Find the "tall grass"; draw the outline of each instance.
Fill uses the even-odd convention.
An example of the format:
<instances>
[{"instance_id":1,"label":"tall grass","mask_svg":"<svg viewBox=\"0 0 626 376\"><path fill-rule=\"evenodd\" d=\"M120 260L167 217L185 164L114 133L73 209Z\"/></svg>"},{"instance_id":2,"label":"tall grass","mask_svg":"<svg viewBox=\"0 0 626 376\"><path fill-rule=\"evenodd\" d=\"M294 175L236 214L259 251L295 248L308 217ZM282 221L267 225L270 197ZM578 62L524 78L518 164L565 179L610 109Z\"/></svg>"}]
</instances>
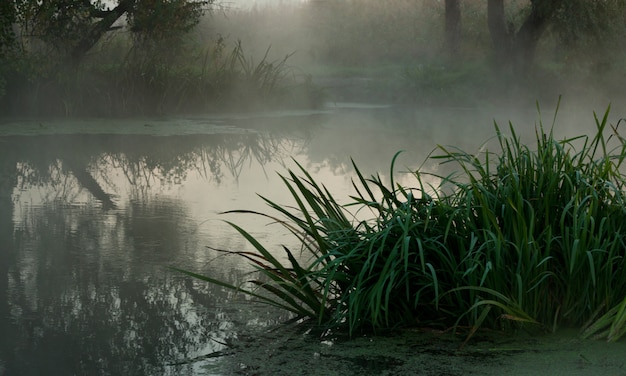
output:
<instances>
[{"instance_id":1,"label":"tall grass","mask_svg":"<svg viewBox=\"0 0 626 376\"><path fill-rule=\"evenodd\" d=\"M551 331L562 325L583 327L585 336L599 335L615 341L626 331L626 263L624 256L626 229L625 176L622 172L626 146L614 127L608 129L608 109L602 118L596 117L596 133L591 137L583 136L556 141L552 128L545 130L541 122L536 129L536 144L532 147L521 142L513 126L509 124L510 137L506 137L498 125L494 124L498 151L475 154L439 145L431 156L444 164L456 164L457 173L438 177L442 183L435 187L424 183L427 172L415 171L415 187L400 186L393 181L386 183L377 175L366 179L355 164L354 194L348 204L341 205L299 165L302 177L291 171L283 180L296 203L295 209L264 199L277 216L257 213L280 222L301 241L303 256L297 259L294 251L284 248L290 263L284 264L242 228L232 224L256 249L258 253L230 252L252 261L269 280L253 279L253 283L269 292L269 297L250 289L245 292L331 328L344 328L350 333L401 326L468 327L470 335L480 326L501 328L528 324ZM241 289L196 273L186 272L193 276L234 289ZM372 212L371 219L359 220L352 213ZM395 156L391 164L391 177L394 171Z\"/></svg>"},{"instance_id":2,"label":"tall grass","mask_svg":"<svg viewBox=\"0 0 626 376\"><path fill-rule=\"evenodd\" d=\"M111 41L100 46L78 66L64 66L52 57L42 56L38 66L25 66L21 68L28 79L22 86L16 81L15 85L21 87L11 95L11 107L7 114L27 113L31 116L82 116L87 115L110 116L123 116L143 114L163 114L236 110L241 111L262 108L317 107L323 100L321 91L315 87L307 76L297 73L288 63L290 54L274 62L267 54L255 60L238 41L231 49L222 37L204 45L182 43L136 45L121 34L116 34Z\"/></svg>"},{"instance_id":3,"label":"tall grass","mask_svg":"<svg viewBox=\"0 0 626 376\"><path fill-rule=\"evenodd\" d=\"M457 208L464 210L468 233L478 237L477 243L482 245L481 260L473 260L464 269L475 268L467 277L467 286L477 286L504 295L508 307L514 306L530 318L552 328L559 323L581 325L593 315L595 310L604 305L613 306L622 300L626 292L624 284L626 280L624 257L624 176L621 171L626 149L623 142L617 142L614 149L610 149L606 134L608 109L603 118L596 118L596 135L591 138L584 136L559 141L555 140L551 130L546 133L542 125L537 129L536 150L522 144L511 125L512 138L505 138L497 125L495 126L500 148L500 155L485 153L484 161L471 154L441 148L443 162L457 162L466 178L464 182L452 181L458 188L457 194L464 203Z\"/></svg>"}]
</instances>

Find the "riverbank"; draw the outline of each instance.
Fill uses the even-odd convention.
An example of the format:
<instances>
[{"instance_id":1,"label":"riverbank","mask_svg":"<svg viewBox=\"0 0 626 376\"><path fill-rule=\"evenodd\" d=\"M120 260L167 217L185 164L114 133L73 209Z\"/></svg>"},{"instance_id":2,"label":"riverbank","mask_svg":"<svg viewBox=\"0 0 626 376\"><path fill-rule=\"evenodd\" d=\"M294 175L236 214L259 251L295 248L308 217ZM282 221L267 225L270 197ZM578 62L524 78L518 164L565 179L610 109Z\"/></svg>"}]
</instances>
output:
<instances>
[{"instance_id":1,"label":"riverbank","mask_svg":"<svg viewBox=\"0 0 626 376\"><path fill-rule=\"evenodd\" d=\"M209 374L242 375L417 375L433 376L492 375L534 376L539 375L626 375L626 341L622 340L616 343L579 339L575 330L562 330L555 333L543 334L519 332L514 334L501 332L487 331L477 333L467 345L461 348L463 337L453 338L449 335L419 330L407 330L388 336L365 336L343 341L320 341L310 336L300 334L290 329L283 328L272 332L259 333L241 338L233 343L234 351L205 367Z\"/></svg>"}]
</instances>

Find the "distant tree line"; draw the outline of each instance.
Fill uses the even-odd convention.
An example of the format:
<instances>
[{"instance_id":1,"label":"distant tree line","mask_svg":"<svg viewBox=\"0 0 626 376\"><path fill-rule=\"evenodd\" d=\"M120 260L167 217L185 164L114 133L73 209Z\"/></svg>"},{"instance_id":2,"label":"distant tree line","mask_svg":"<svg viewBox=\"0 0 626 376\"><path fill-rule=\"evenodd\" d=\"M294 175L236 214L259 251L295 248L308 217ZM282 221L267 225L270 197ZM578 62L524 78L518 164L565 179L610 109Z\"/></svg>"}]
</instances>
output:
<instances>
[{"instance_id":1,"label":"distant tree line","mask_svg":"<svg viewBox=\"0 0 626 376\"><path fill-rule=\"evenodd\" d=\"M526 8L517 23L506 17L505 0L487 0L488 27L493 45L493 65L499 70L509 70L516 74L527 75L531 68L538 43L548 27L552 26L564 48L583 43L590 43L600 46L613 39L614 34L622 35L626 29L626 0L529 0ZM461 26L461 0L445 0L445 31L448 54L453 58L458 58L462 35ZM625 41L622 47L626 47Z\"/></svg>"},{"instance_id":2,"label":"distant tree line","mask_svg":"<svg viewBox=\"0 0 626 376\"><path fill-rule=\"evenodd\" d=\"M246 58L240 47L232 54L225 53L224 38L218 35L213 46L206 43L190 47L190 33L201 20L204 13L216 6L215 0L14 0L0 0L0 115L11 114L26 115L123 114L187 109L183 105L196 101L196 108L205 108L210 101L232 99L231 88L238 85L242 92L269 82L276 88L275 79L285 77L284 64ZM451 62L462 65L472 58L488 61L494 78L499 74L524 78L531 74L543 41L558 42L549 53L560 56L552 61L567 67L587 57L598 71L608 70L626 59L626 0L444 0L395 0L391 2L376 0L328 0L323 2L313 1L300 4L307 30L302 31L311 45L310 49L321 64L362 67L368 63L418 65L417 84L458 83L449 70L427 69L429 65L439 66L440 45ZM259 84L233 85L243 75ZM297 18L298 14L286 12L286 17ZM306 50L307 46L297 45L296 50ZM275 5L284 9L290 5Z\"/></svg>"}]
</instances>

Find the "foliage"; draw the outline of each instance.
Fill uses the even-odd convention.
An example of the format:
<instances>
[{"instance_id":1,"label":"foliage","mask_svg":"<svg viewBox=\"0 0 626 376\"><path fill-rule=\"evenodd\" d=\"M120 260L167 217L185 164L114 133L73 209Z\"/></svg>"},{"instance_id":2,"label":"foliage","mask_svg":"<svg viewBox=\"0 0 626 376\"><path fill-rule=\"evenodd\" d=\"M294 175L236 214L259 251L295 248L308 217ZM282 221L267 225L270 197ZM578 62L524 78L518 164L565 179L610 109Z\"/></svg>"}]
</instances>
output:
<instances>
[{"instance_id":1,"label":"foliage","mask_svg":"<svg viewBox=\"0 0 626 376\"><path fill-rule=\"evenodd\" d=\"M623 256L625 229L623 225L626 177L620 171L626 155L626 147L619 141L615 149L611 149L604 135L607 127L608 109L604 117L596 120L597 132L591 140L585 136L558 141L553 138L552 131L545 133L542 126L538 129L536 152L521 143L511 125L512 139L505 139L496 125L496 129L502 153L493 160L490 153L486 153L484 161L471 154L443 148L443 161L459 163L468 183L452 181L464 203L460 208L466 211L468 229L482 249L480 262L474 264L475 271L467 276L475 279L467 285L484 287L502 294L530 317L548 327L560 323L581 325L593 315L595 310L605 304L612 306L620 302L625 293L624 285L626 266ZM582 144L580 151L576 152L575 142Z\"/></svg>"},{"instance_id":2,"label":"foliage","mask_svg":"<svg viewBox=\"0 0 626 376\"><path fill-rule=\"evenodd\" d=\"M326 327L346 329L350 332L399 326L439 326L443 328L468 324L470 337L479 326L501 327L531 324L550 329L563 325L583 325L590 320L585 333L599 333L613 341L624 333L624 297L626 293L625 226L626 176L621 172L626 154L626 147L617 133L606 138L608 109L603 118L596 118L596 134L592 137L582 136L559 141L540 124L536 130L536 150L522 143L511 124L508 138L495 123L499 153L471 154L454 148L439 146L432 158L459 166L457 173L445 176L436 176L442 183L437 187L425 185L423 178L429 173L415 171L416 187L402 187L392 180L388 185L377 175L366 180L356 165L355 194L347 205L339 205L326 188L314 181L301 165L302 178L290 170L288 178L282 178L296 203L295 209L264 199L271 209L284 217L255 213L273 219L287 228L302 244L301 256L285 248L289 263L285 264L243 229L231 223L254 247L258 253L226 251L252 261L269 280L253 279L252 283L268 291L271 297L190 272L186 274L258 297L271 304L288 309L300 317L313 318ZM356 213L372 212L372 219L359 220L352 213ZM390 175L394 173L395 156Z\"/></svg>"},{"instance_id":3,"label":"foliage","mask_svg":"<svg viewBox=\"0 0 626 376\"><path fill-rule=\"evenodd\" d=\"M142 38L157 41L179 36L192 30L199 22L204 10L212 4L214 0L137 0L128 16L131 31Z\"/></svg>"},{"instance_id":4,"label":"foliage","mask_svg":"<svg viewBox=\"0 0 626 376\"><path fill-rule=\"evenodd\" d=\"M311 72L330 88L335 100L360 100L378 102L398 101L434 105L477 105L517 102L520 98L539 99L543 104L565 93L569 96L592 95L599 106L622 95L621 87L624 81L622 43L626 35L622 16L624 12L594 13L593 18L599 21L605 15L614 28L601 31L601 42L580 28L578 34L587 36L579 43L564 43L565 31L560 24L565 21L572 30L577 28L574 15L563 20L558 12L550 19L534 53L534 63L528 77L520 78L513 74L512 67L504 68L501 75L496 75L492 62L494 55L493 43L487 23L487 2L472 0L461 1L461 39L458 58L453 61L446 61L444 45L444 2L431 0L382 2L374 0L342 1L312 1L301 3L273 3L254 7L229 10L225 15L215 14L209 23L199 25L201 30L217 29L224 35L236 35L244 44L248 52L255 56L262 57L268 40L273 41L270 61L295 51L290 62ZM531 13L528 0L508 0L504 8L502 24L507 39L516 33ZM588 17L586 10L596 12L587 3L578 16ZM363 79L358 87L351 86L353 77ZM504 51L505 58L514 58L509 51ZM444 90L434 90L433 86L443 86Z\"/></svg>"},{"instance_id":5,"label":"foliage","mask_svg":"<svg viewBox=\"0 0 626 376\"><path fill-rule=\"evenodd\" d=\"M308 22L315 38L311 44L315 48L316 58L331 64L346 65L364 65L393 62L406 64L413 60L421 63L424 58L437 54L442 51L443 36L439 29L443 30L443 9L437 4L427 1L398 0L391 3L372 0L350 0L338 2L309 2L306 11L314 15L315 19ZM431 20L437 19L436 23Z\"/></svg>"},{"instance_id":6,"label":"foliage","mask_svg":"<svg viewBox=\"0 0 626 376\"><path fill-rule=\"evenodd\" d=\"M18 10L22 17L22 27L29 36L34 37L48 44L57 51L63 54L70 53L71 49L78 44L84 36L86 30L90 28L93 19L92 12L100 11L104 11L104 5L100 3L92 4L89 2L73 0L63 0L54 2L47 1L39 3L31 1L26 1L18 5Z\"/></svg>"},{"instance_id":7,"label":"foliage","mask_svg":"<svg viewBox=\"0 0 626 376\"><path fill-rule=\"evenodd\" d=\"M7 2L0 3L0 51L4 51L6 49L11 47L15 41L15 34L12 25L16 21L16 17L15 10L11 3Z\"/></svg>"},{"instance_id":8,"label":"foliage","mask_svg":"<svg viewBox=\"0 0 626 376\"><path fill-rule=\"evenodd\" d=\"M16 20L16 16L13 5L8 2L2 2L0 5L0 98L4 97L6 86L6 77L8 76L7 67L11 62L11 57L16 47L16 37L13 28L13 24Z\"/></svg>"},{"instance_id":9,"label":"foliage","mask_svg":"<svg viewBox=\"0 0 626 376\"><path fill-rule=\"evenodd\" d=\"M562 42L569 46L579 45L582 47L588 48L591 44L604 44L611 41L622 40L626 20L623 18L626 11L626 1L622 0L611 0L607 1L603 0L571 0L563 2L555 17L554 26L557 31Z\"/></svg>"},{"instance_id":10,"label":"foliage","mask_svg":"<svg viewBox=\"0 0 626 376\"><path fill-rule=\"evenodd\" d=\"M312 86L314 76L299 74L285 61L322 76L330 88L351 97L334 99L417 102L431 105L470 104L516 100L521 97L546 100L562 93L622 95L625 56L621 48L626 32L623 26L624 0L599 1L566 1L550 20L551 28L537 47L536 64L533 76L521 81L509 76L494 77L489 65L492 43L487 26L485 1L461 1L462 29L458 60L443 65L444 2L431 0L382 2L371 0L267 4L246 8L225 8L224 12L205 12L217 6L212 0L118 0L109 2L76 0L48 1L23 0L16 2L0 2L0 107L8 115L109 115L206 109L223 108L224 102L246 100L264 93L257 84L260 77L269 84L278 65L283 73L274 76L288 83L266 86L275 89L270 102L295 102L298 106L319 104L322 94ZM505 15L508 32L518 30L530 13L527 0L507 1ZM247 52L233 62L224 48L222 34L241 41ZM355 88L346 76L363 78ZM252 79L256 84L243 83L242 75ZM235 65L238 73L228 73ZM224 72L209 78L209 73ZM254 98L255 105L265 103Z\"/></svg>"},{"instance_id":11,"label":"foliage","mask_svg":"<svg viewBox=\"0 0 626 376\"><path fill-rule=\"evenodd\" d=\"M595 321L591 320L584 326L581 334L583 338L587 338L592 337L598 339L605 338L610 342L616 341L626 334L626 297L624 300L620 302L607 311L607 312ZM606 307L602 305L598 311L602 310Z\"/></svg>"},{"instance_id":12,"label":"foliage","mask_svg":"<svg viewBox=\"0 0 626 376\"><path fill-rule=\"evenodd\" d=\"M235 105L241 110L265 106L277 106L307 107L321 103L321 93L305 78L296 74L287 63L289 56L277 61L270 61L265 57L257 61L244 50L241 43L236 43L230 52L223 37L200 48L173 37L158 42L147 39L129 39L118 33L111 44L102 46L103 51L95 51L78 66L58 66L53 60L34 60L37 55L18 54L9 64L0 67L0 73L11 79L13 96L0 97L0 107L6 107L6 113L27 113L31 116L57 115L66 116L95 115L110 116L210 111L214 109L228 110Z\"/></svg>"},{"instance_id":13,"label":"foliage","mask_svg":"<svg viewBox=\"0 0 626 376\"><path fill-rule=\"evenodd\" d=\"M168 35L187 32L197 24L207 6L211 4L214 0L118 0L111 4L98 0L94 1L72 0L44 1L23 0L15 3L12 7L20 28L22 35L37 39L51 46L58 52L68 54L87 39L95 39L89 43L90 47L107 32L120 27L112 25L125 14L129 22L131 32L148 35L153 39L162 39ZM102 29L97 25L103 21Z\"/></svg>"},{"instance_id":14,"label":"foliage","mask_svg":"<svg viewBox=\"0 0 626 376\"><path fill-rule=\"evenodd\" d=\"M286 63L289 56L280 61L268 61L265 57L257 62L245 52L241 43L237 42L230 52L226 51L226 42L219 37L212 46L207 47L202 51L193 51L178 45L181 53L173 56L169 51L154 51L149 48L134 48L120 67L121 77L113 77L115 82L119 82L118 99L133 112L155 112L160 113L205 111L217 108L223 111L235 106L239 111L260 106L269 107L283 105L288 102L291 106L310 106L320 102L319 96L310 83L301 83Z\"/></svg>"}]
</instances>

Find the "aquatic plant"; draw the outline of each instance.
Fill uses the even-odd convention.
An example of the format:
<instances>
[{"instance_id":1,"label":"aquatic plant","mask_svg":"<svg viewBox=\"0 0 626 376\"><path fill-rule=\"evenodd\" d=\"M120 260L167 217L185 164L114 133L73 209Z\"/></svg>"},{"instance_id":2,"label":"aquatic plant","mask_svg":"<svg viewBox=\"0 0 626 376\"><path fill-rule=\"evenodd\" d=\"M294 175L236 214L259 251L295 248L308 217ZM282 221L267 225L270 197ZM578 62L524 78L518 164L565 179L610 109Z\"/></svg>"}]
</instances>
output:
<instances>
[{"instance_id":1,"label":"aquatic plant","mask_svg":"<svg viewBox=\"0 0 626 376\"><path fill-rule=\"evenodd\" d=\"M226 253L240 256L252 262L262 276L247 282L266 290L270 295L264 295L241 286L237 286L189 271L175 269L193 277L254 296L271 305L286 309L301 317L315 318L321 323L328 321L329 309L337 305L332 302L334 295L338 292L333 285L334 280L324 278L319 271L324 266L327 254L332 246L331 239L334 232L351 228L352 224L342 206L336 203L328 191L316 183L303 167L299 166L304 174L302 178L289 171L289 178L280 176L297 203L297 213L292 213L289 209L263 198L270 207L287 218L286 220L262 213L243 210L235 210L227 213L250 213L267 217L281 224L297 238L302 245L301 254L306 254L312 262L304 267L299 264L297 254L283 246L283 251L287 254L289 265L284 264L250 234L236 224L229 222L255 249L258 253L239 251L217 250Z\"/></svg>"},{"instance_id":2,"label":"aquatic plant","mask_svg":"<svg viewBox=\"0 0 626 376\"><path fill-rule=\"evenodd\" d=\"M267 54L255 61L239 42L228 52L224 38L217 38L214 43L199 45L175 44L177 49L169 48L170 44L150 44L141 48L117 34L114 42L102 47L102 51L87 58L78 66L53 65L53 57L41 58L41 64L33 58L32 65L38 67L21 92L15 94L7 114L17 114L77 116L85 115L114 116L136 114L162 114L253 109L264 108L318 107L323 100L322 91L316 87L308 76L296 73L295 69L287 63L291 54L280 60L270 60Z\"/></svg>"},{"instance_id":3,"label":"aquatic plant","mask_svg":"<svg viewBox=\"0 0 626 376\"><path fill-rule=\"evenodd\" d=\"M601 119L597 117L594 137L582 136L556 141L552 128L546 132L541 121L536 128L536 148L523 144L510 123L508 138L494 122L499 151L473 154L451 147L438 146L430 156L444 164L455 164L458 172L445 176L434 175L442 182L436 187L424 183L428 172L415 171L416 187L397 185L393 178L397 153L391 164L389 185L377 175L366 179L355 164L354 196L343 206L299 164L302 177L291 171L283 180L296 203L294 208L263 199L278 216L248 211L234 211L265 216L285 226L302 244L301 255L284 247L289 263L283 263L246 231L231 222L233 227L253 245L257 252L223 251L249 259L264 277L250 281L270 294L186 271L188 275L251 295L330 328L346 328L348 332L401 326L468 327L470 337L479 326L502 327L530 324L553 331L559 325L585 326L584 336L599 334L613 341L625 333L626 262L624 256L626 228L622 223L626 215L625 194L626 178L622 172L626 146L614 126L612 135L606 137L609 108ZM367 211L373 213L370 219L361 220L352 213Z\"/></svg>"},{"instance_id":4,"label":"aquatic plant","mask_svg":"<svg viewBox=\"0 0 626 376\"><path fill-rule=\"evenodd\" d=\"M525 315L505 317L523 321L533 320L553 329L558 324L581 325L595 314L595 310L606 305L612 307L620 303L625 295L626 265L624 258L624 218L626 214L624 187L626 181L621 169L626 155L626 145L615 135L605 138L609 109L603 117L596 120L596 134L591 138L583 136L557 141L551 131L545 132L541 123L536 133L536 151L521 143L511 125L512 138L506 138L495 124L501 154L485 153L484 160L464 152L440 147L444 163L455 162L461 167L465 180L448 180L457 187L458 209L464 211L465 229L480 249L478 256L466 260L463 281L459 284L469 291L476 289L502 295L496 306L514 308ZM479 295L471 297L473 311L491 308L495 305L482 303ZM613 149L608 148L611 137L618 142ZM461 247L461 260L471 247ZM492 316L492 321L503 316ZM576 152L576 142L581 146Z\"/></svg>"}]
</instances>

